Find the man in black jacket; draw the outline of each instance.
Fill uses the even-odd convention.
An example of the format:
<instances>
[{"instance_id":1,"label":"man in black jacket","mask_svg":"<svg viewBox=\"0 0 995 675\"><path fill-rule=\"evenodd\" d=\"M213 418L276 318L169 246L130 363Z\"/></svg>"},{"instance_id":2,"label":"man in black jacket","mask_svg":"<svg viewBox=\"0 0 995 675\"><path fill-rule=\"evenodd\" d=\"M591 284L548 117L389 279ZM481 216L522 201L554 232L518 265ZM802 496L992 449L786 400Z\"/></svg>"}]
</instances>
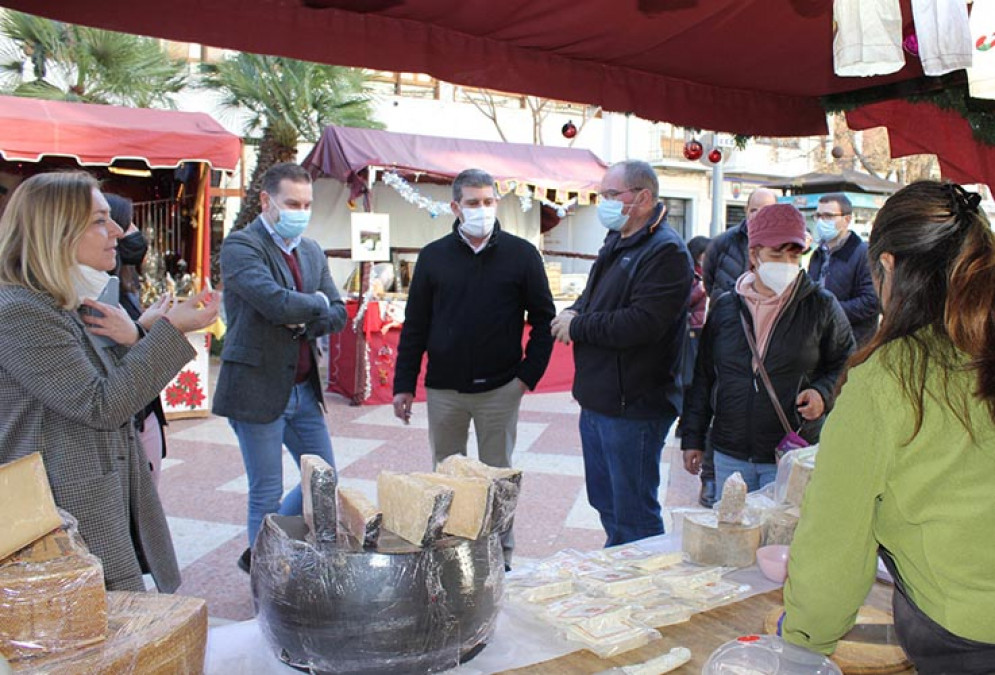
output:
<instances>
[{"instance_id":1,"label":"man in black jacket","mask_svg":"<svg viewBox=\"0 0 995 675\"><path fill-rule=\"evenodd\" d=\"M473 420L480 461L492 466L509 467L515 443L520 402L525 389L534 389L548 365L553 343L549 325L556 311L539 252L530 242L501 230L496 217L497 199L493 178L483 170L469 169L460 173L453 182L452 211L457 217L451 233L425 246L420 252L409 291L395 369L393 406L395 414L407 424L424 353L429 354L425 381L430 444L435 464L456 453L466 455L469 425ZM502 537L506 565L510 565L513 543L510 528ZM523 359L522 338L526 316L531 328Z\"/></svg>"},{"instance_id":2,"label":"man in black jacket","mask_svg":"<svg viewBox=\"0 0 995 675\"><path fill-rule=\"evenodd\" d=\"M816 213L816 234L819 244L809 263L809 273L812 279L835 295L848 319L858 346L865 344L876 331L878 323L879 303L871 276L866 243L854 232L850 231L852 216L852 205L848 197L841 193L832 193L821 196Z\"/></svg>"},{"instance_id":3,"label":"man in black jacket","mask_svg":"<svg viewBox=\"0 0 995 675\"><path fill-rule=\"evenodd\" d=\"M723 293L734 289L737 279L749 268L748 245L748 224L762 208L777 203L776 192L766 188L758 188L748 197L746 218L737 225L716 237L706 252L703 267L703 282L712 306ZM715 503L717 493L712 451L709 442L700 471L701 488L698 502L709 509Z\"/></svg>"},{"instance_id":4,"label":"man in black jacket","mask_svg":"<svg viewBox=\"0 0 995 675\"><path fill-rule=\"evenodd\" d=\"M572 394L581 406L580 425L588 500L599 513L610 546L661 534L664 530L658 497L661 450L680 408L681 392L677 384L693 270L690 256L681 238L664 222L665 207L659 200L658 178L650 165L639 161L627 161L611 166L603 178L597 216L609 231L581 298L553 321L554 338L574 346L575 376Z\"/></svg>"}]
</instances>

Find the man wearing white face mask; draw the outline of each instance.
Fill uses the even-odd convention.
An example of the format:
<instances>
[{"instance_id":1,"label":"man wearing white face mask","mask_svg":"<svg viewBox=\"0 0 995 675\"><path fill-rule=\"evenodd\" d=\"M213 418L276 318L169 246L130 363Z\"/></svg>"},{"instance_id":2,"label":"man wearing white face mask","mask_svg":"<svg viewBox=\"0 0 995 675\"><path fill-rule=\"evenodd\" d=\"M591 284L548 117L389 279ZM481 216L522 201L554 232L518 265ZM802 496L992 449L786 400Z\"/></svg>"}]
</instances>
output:
<instances>
[{"instance_id":1,"label":"man wearing white face mask","mask_svg":"<svg viewBox=\"0 0 995 675\"><path fill-rule=\"evenodd\" d=\"M849 230L852 218L852 203L843 193L824 194L819 200L816 215L816 238L819 244L809 263L809 273L813 280L823 286L837 297L849 321L858 345L866 343L877 329L879 305L870 270L867 245L856 233Z\"/></svg>"},{"instance_id":2,"label":"man wearing white face mask","mask_svg":"<svg viewBox=\"0 0 995 675\"><path fill-rule=\"evenodd\" d=\"M653 168L644 161L625 161L610 167L602 180L598 206L599 221L609 230L581 298L553 321L554 337L565 343L573 343L575 370L573 395L582 408L579 421L588 501L599 513L608 547L664 533L658 496L661 452L670 428L680 411L681 389L677 386L693 272L691 257L683 241L665 221L666 207L659 199L659 181Z\"/></svg>"},{"instance_id":3,"label":"man wearing white face mask","mask_svg":"<svg viewBox=\"0 0 995 675\"><path fill-rule=\"evenodd\" d=\"M324 401L319 379L316 338L343 329L346 319L346 310L333 281L321 245L302 236L310 217L312 190L310 175L297 164L283 163L272 166L263 176L261 194L262 214L248 226L227 236L221 250L221 270L228 327L221 356L222 362L213 403L213 413L227 418L238 439L248 478L248 542L251 547L265 514L300 515L303 504L299 485L283 499L282 454L284 444L299 466L301 454L317 454L334 467L331 443L323 413ZM246 549L237 564L248 573L251 565L251 549Z\"/></svg>"},{"instance_id":4,"label":"man wearing white face mask","mask_svg":"<svg viewBox=\"0 0 995 675\"><path fill-rule=\"evenodd\" d=\"M723 294L711 308L702 334L692 387L684 401L682 446L686 470L695 475L700 469L706 433L710 425L719 498L726 478L739 471L752 492L773 481L776 475L775 449L788 431L779 420L778 405L792 429L810 443L817 442L826 413L832 408L837 380L855 344L848 322L835 296L811 281L799 265L805 245L805 221L800 211L788 204L775 204L762 209L748 225L750 269L738 279L734 293ZM751 350L749 339L753 340L778 402L776 407Z\"/></svg>"},{"instance_id":5,"label":"man wearing white face mask","mask_svg":"<svg viewBox=\"0 0 995 675\"><path fill-rule=\"evenodd\" d=\"M429 436L435 464L454 454L466 455L470 421L474 424L480 461L492 466L510 467L516 436L519 406L524 392L535 387L547 367L554 343L549 328L555 309L539 251L530 242L502 230L496 218L497 199L492 176L478 169L467 169L454 178L451 208L457 218L450 233L421 249L409 291L395 369L393 406L395 415L407 424L424 353L429 354L425 380ZM510 566L514 540L510 528L501 535L506 566ZM521 341L526 320L531 327L524 355Z\"/></svg>"}]
</instances>

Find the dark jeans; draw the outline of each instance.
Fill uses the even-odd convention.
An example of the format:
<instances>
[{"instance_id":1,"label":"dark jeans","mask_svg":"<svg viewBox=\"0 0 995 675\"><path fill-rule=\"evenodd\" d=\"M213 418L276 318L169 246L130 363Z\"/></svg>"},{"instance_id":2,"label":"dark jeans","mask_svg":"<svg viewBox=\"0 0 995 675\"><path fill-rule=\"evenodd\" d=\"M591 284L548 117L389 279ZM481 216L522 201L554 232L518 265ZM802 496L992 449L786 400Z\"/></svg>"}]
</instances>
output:
<instances>
[{"instance_id":1,"label":"dark jeans","mask_svg":"<svg viewBox=\"0 0 995 675\"><path fill-rule=\"evenodd\" d=\"M891 556L881 548L881 556L895 581L895 590L893 596L893 607L895 627L899 641L920 675L989 675L995 672L995 644L982 643L955 635L933 620L915 605L908 597L903 583Z\"/></svg>"},{"instance_id":2,"label":"dark jeans","mask_svg":"<svg viewBox=\"0 0 995 675\"><path fill-rule=\"evenodd\" d=\"M582 408L579 424L585 469L585 479L589 503L598 511L607 536L606 546L613 546L664 533L658 494L660 482L660 466L661 452L675 415L652 420L634 420L607 416Z\"/></svg>"}]
</instances>

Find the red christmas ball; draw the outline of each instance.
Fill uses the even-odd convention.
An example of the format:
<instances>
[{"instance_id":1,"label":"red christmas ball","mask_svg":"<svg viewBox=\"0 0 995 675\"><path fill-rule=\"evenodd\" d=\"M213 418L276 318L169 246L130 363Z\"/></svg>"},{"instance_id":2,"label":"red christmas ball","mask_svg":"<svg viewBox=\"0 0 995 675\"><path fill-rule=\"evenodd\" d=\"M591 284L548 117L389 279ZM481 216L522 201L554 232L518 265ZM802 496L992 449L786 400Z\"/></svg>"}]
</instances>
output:
<instances>
[{"instance_id":1,"label":"red christmas ball","mask_svg":"<svg viewBox=\"0 0 995 675\"><path fill-rule=\"evenodd\" d=\"M703 154L703 146L698 140L691 140L686 143L683 150L684 157L688 160L693 161L700 159Z\"/></svg>"},{"instance_id":2,"label":"red christmas ball","mask_svg":"<svg viewBox=\"0 0 995 675\"><path fill-rule=\"evenodd\" d=\"M709 162L713 164L721 163L723 156L721 150L717 148L713 148L709 153L707 157Z\"/></svg>"},{"instance_id":3,"label":"red christmas ball","mask_svg":"<svg viewBox=\"0 0 995 675\"><path fill-rule=\"evenodd\" d=\"M561 132L564 137L568 139L572 139L577 135L578 131L577 127L571 122L573 121L569 121L563 125L561 129Z\"/></svg>"}]
</instances>

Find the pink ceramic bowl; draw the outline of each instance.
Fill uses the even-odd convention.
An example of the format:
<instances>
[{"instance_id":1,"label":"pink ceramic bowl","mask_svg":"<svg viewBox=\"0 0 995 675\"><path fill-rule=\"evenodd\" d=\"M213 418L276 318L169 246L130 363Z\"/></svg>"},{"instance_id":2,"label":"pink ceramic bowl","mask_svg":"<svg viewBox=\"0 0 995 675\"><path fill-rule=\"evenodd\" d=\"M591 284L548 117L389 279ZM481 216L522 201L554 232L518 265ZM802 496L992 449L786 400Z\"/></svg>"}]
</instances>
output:
<instances>
[{"instance_id":1,"label":"pink ceramic bowl","mask_svg":"<svg viewBox=\"0 0 995 675\"><path fill-rule=\"evenodd\" d=\"M787 575L787 566L789 554L789 546L783 545L772 545L759 548L756 553L757 561L759 567L764 576L777 583L783 583Z\"/></svg>"}]
</instances>

